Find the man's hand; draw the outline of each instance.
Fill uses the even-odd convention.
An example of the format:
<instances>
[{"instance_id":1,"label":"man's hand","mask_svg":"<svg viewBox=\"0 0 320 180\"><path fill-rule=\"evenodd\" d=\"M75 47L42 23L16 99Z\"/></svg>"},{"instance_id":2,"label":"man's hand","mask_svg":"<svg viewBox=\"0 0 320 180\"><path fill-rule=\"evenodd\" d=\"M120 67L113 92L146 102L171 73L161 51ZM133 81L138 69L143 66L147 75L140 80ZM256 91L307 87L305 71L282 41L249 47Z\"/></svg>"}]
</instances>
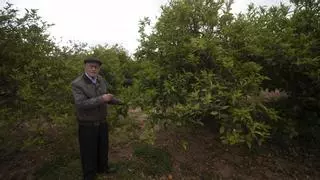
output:
<instances>
[{"instance_id":1,"label":"man's hand","mask_svg":"<svg viewBox=\"0 0 320 180\"><path fill-rule=\"evenodd\" d=\"M111 94L104 94L102 97L105 102L109 102L112 101L113 97L113 95Z\"/></svg>"}]
</instances>

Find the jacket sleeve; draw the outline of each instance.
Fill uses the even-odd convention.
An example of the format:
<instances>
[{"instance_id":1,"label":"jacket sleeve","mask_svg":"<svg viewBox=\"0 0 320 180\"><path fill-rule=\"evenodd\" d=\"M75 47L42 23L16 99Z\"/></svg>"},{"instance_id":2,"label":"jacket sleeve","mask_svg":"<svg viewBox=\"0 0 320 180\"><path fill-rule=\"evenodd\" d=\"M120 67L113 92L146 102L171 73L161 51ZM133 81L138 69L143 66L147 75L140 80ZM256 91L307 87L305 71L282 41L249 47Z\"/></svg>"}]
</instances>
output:
<instances>
[{"instance_id":1,"label":"jacket sleeve","mask_svg":"<svg viewBox=\"0 0 320 180\"><path fill-rule=\"evenodd\" d=\"M104 103L102 96L100 96L88 99L86 95L83 92L80 87L74 84L72 84L72 92L74 99L75 105L77 108L86 109L94 108Z\"/></svg>"}]
</instances>

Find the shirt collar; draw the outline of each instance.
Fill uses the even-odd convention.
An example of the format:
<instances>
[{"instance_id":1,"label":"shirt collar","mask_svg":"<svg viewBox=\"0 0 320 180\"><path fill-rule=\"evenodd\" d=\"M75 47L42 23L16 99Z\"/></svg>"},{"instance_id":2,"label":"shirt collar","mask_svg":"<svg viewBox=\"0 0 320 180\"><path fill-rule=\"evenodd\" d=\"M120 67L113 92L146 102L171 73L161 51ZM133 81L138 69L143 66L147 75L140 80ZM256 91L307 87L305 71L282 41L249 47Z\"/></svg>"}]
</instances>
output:
<instances>
[{"instance_id":1,"label":"shirt collar","mask_svg":"<svg viewBox=\"0 0 320 180\"><path fill-rule=\"evenodd\" d=\"M96 84L97 81L97 77L94 78L89 76L86 72L85 74L92 82L92 83Z\"/></svg>"}]
</instances>

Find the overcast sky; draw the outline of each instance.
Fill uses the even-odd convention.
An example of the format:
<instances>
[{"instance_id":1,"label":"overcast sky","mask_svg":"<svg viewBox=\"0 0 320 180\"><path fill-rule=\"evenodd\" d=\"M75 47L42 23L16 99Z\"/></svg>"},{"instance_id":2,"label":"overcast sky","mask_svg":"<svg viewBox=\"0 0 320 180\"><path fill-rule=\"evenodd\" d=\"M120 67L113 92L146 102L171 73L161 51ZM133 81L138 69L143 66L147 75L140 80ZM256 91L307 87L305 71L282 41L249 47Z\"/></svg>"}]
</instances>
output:
<instances>
[{"instance_id":1,"label":"overcast sky","mask_svg":"<svg viewBox=\"0 0 320 180\"><path fill-rule=\"evenodd\" d=\"M137 39L139 38L138 29L138 24L139 20L146 16L151 18L154 23L156 18L160 15L160 6L169 0L0 0L0 5L2 8L6 1L14 4L16 8L23 10L24 8L31 9L39 9L38 12L43 19L49 23L54 23L55 25L49 29L50 34L58 40L65 42L69 40L84 42L88 43L89 45L102 44L108 44L112 45L116 43L119 44L129 51L130 54L134 52L138 45ZM282 0L234 0L235 2L232 7L234 12L238 13L238 12L246 10L247 6L250 2L260 5L266 5L279 4Z\"/></svg>"}]
</instances>

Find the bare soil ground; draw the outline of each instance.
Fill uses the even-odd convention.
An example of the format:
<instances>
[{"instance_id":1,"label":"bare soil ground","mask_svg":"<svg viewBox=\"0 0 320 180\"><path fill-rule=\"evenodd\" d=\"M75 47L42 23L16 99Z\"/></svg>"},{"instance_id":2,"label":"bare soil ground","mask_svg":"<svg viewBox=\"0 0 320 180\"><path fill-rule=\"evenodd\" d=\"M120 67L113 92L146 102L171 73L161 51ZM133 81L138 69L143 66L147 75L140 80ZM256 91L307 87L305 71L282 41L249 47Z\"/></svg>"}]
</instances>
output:
<instances>
[{"instance_id":1,"label":"bare soil ground","mask_svg":"<svg viewBox=\"0 0 320 180\"><path fill-rule=\"evenodd\" d=\"M160 129L156 134L156 138L153 147L160 149L170 154L172 168L170 172L166 172L152 177L146 175L139 169L142 164L149 161L142 162L141 158L136 158L134 146L135 141L142 132L145 127L146 115L139 110L130 110L130 119L133 121L131 126L127 126L125 130L120 128L113 131L111 140L110 151L110 161L122 169L118 173L111 175L98 177L101 179L190 179L200 180L209 179L241 179L245 180L256 179L320 179L320 160L319 151L311 153L302 153L295 151L286 151L277 147L266 146L261 148L258 152L251 152L245 147L222 145L215 133L204 127L182 128L173 127L165 129ZM78 179L81 177L80 162L78 157L76 136L69 135L67 142L63 141L58 137L52 138L53 144L46 148L23 151L14 151L9 154L2 154L1 150L0 161L0 179ZM66 157L62 155L64 151L69 152ZM60 137L62 134L57 133Z\"/></svg>"},{"instance_id":2,"label":"bare soil ground","mask_svg":"<svg viewBox=\"0 0 320 180\"><path fill-rule=\"evenodd\" d=\"M256 179L320 179L320 165L319 156L314 156L309 158L296 155L282 153L278 156L275 152L268 149L263 152L255 153L251 153L244 147L229 147L222 144L220 142L211 132L206 129L198 128L199 129L187 130L176 130L163 131L158 134L157 145L167 150L173 156L173 170L172 174L175 179L244 179L242 180ZM183 146L184 141L188 143L186 150Z\"/></svg>"},{"instance_id":3,"label":"bare soil ground","mask_svg":"<svg viewBox=\"0 0 320 180\"><path fill-rule=\"evenodd\" d=\"M158 179L174 178L172 179L243 179L243 180L258 179L320 179L320 160L319 151L311 154L304 152L299 152L289 149L285 150L275 146L266 146L259 148L258 152L250 152L246 147L240 146L228 146L222 144L216 134L209 129L204 127L194 127L192 128L175 128L161 129L157 134L154 146L169 152L172 158L172 164L173 168L171 173L162 176ZM130 113L138 118L140 122L143 121L145 116L138 111L133 111ZM130 160L132 149L127 147L128 151L122 148L126 153L128 158L116 159L122 161ZM119 155L111 153L111 157Z\"/></svg>"}]
</instances>

